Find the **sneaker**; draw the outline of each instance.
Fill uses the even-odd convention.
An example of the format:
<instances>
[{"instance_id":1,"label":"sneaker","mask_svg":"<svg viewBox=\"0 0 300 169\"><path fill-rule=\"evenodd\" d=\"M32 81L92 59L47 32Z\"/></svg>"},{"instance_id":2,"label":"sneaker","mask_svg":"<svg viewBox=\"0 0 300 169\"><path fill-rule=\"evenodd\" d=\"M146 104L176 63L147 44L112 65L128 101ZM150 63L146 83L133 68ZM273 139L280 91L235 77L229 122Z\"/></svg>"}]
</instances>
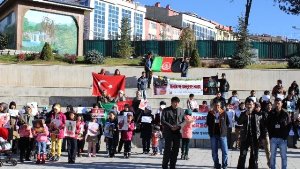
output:
<instances>
[{"instance_id":1,"label":"sneaker","mask_svg":"<svg viewBox=\"0 0 300 169\"><path fill-rule=\"evenodd\" d=\"M55 156L51 156L49 159L49 161L54 161L55 160Z\"/></svg>"},{"instance_id":2,"label":"sneaker","mask_svg":"<svg viewBox=\"0 0 300 169\"><path fill-rule=\"evenodd\" d=\"M91 157L91 155L92 154L88 153L88 157Z\"/></svg>"},{"instance_id":3,"label":"sneaker","mask_svg":"<svg viewBox=\"0 0 300 169\"><path fill-rule=\"evenodd\" d=\"M59 156L55 156L54 162L55 161L59 161L60 159L60 157Z\"/></svg>"},{"instance_id":4,"label":"sneaker","mask_svg":"<svg viewBox=\"0 0 300 169\"><path fill-rule=\"evenodd\" d=\"M96 155L92 155L91 157L96 157Z\"/></svg>"}]
</instances>

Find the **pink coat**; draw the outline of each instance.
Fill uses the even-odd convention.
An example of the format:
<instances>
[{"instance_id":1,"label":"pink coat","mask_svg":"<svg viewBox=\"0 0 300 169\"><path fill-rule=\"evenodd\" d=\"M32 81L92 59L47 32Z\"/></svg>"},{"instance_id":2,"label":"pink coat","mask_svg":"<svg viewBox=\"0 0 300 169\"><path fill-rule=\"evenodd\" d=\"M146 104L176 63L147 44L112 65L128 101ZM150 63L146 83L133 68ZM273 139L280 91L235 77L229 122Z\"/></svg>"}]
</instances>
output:
<instances>
[{"instance_id":1,"label":"pink coat","mask_svg":"<svg viewBox=\"0 0 300 169\"><path fill-rule=\"evenodd\" d=\"M185 121L185 124L182 129L182 138L192 138L192 126L193 122L187 122L190 121L194 118L193 117L189 115L185 115L184 117Z\"/></svg>"},{"instance_id":2,"label":"pink coat","mask_svg":"<svg viewBox=\"0 0 300 169\"><path fill-rule=\"evenodd\" d=\"M133 136L134 127L134 123L132 121L129 125L128 123L128 130L126 131L121 131L121 139L125 141L131 141Z\"/></svg>"},{"instance_id":3,"label":"pink coat","mask_svg":"<svg viewBox=\"0 0 300 169\"><path fill-rule=\"evenodd\" d=\"M27 127L24 125L22 125L21 127L20 125L19 132L20 137L28 137L32 138L33 137L32 132L31 126L27 126Z\"/></svg>"},{"instance_id":4,"label":"pink coat","mask_svg":"<svg viewBox=\"0 0 300 169\"><path fill-rule=\"evenodd\" d=\"M52 136L54 135L59 139L63 139L64 137L64 129L66 120L66 116L61 112L59 112L56 118L60 121L60 126L58 127L59 133L60 134L54 134L55 129L56 130L58 129L52 126L50 128L50 132L52 137L50 138L54 137ZM52 113L50 116L52 121L53 118L54 120L55 118L55 113Z\"/></svg>"},{"instance_id":5,"label":"pink coat","mask_svg":"<svg viewBox=\"0 0 300 169\"><path fill-rule=\"evenodd\" d=\"M45 124L44 126L44 133L36 133L34 136L36 137L36 141L39 142L47 142L48 140L49 131L47 126Z\"/></svg>"}]
</instances>

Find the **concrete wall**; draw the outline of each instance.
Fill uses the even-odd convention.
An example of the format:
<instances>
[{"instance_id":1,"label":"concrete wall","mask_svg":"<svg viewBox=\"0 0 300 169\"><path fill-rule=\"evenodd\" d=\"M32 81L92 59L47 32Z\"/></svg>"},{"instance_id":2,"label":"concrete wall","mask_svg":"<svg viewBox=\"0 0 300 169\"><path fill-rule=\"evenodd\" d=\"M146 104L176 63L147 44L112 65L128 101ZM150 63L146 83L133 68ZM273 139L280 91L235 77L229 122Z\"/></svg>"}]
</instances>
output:
<instances>
[{"instance_id":1,"label":"concrete wall","mask_svg":"<svg viewBox=\"0 0 300 169\"><path fill-rule=\"evenodd\" d=\"M1 79L0 101L11 102L9 101L15 100L19 106L31 101L37 101L39 105L47 105L58 101L64 105L69 104L76 105L90 106L96 101L95 97L91 96L92 72L99 72L101 68L105 68L109 72L113 73L116 68L118 68L121 72L127 76L126 81L126 95L130 97L134 97L136 89L136 82L144 68L140 67L106 67L81 65L59 66L61 65L33 65L11 64L0 64L0 81ZM189 73L189 77L196 78L200 78L204 76L212 76L217 74L226 73L229 82L232 90L238 90L241 99L245 99L249 94L251 90L257 90L257 98L262 95L264 90L271 90L276 83L277 79L283 79L283 86L287 89L293 81L298 79L300 72L296 70L253 70L245 69L241 70L229 69L213 69L192 68ZM158 96L154 96L152 90L148 90L149 101L152 107L158 107L160 101L165 100L169 105L170 101L171 95ZM159 75L164 75L170 77L179 78L181 74L175 73L161 73L153 73ZM214 96L196 96L196 99L200 101L212 99ZM183 99L180 106L185 107L185 99L189 96L179 96Z\"/></svg>"}]
</instances>

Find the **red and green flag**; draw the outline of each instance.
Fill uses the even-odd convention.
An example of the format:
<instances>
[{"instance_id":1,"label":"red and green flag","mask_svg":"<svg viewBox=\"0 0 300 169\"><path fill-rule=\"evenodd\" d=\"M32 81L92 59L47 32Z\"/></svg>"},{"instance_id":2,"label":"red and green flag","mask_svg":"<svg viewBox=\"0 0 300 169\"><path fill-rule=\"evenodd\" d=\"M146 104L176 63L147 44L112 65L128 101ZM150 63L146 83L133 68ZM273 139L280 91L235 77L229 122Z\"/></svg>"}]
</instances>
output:
<instances>
[{"instance_id":1,"label":"red and green flag","mask_svg":"<svg viewBox=\"0 0 300 169\"><path fill-rule=\"evenodd\" d=\"M152 66L152 71L157 72L180 72L180 67L181 59L177 59L173 57L155 57Z\"/></svg>"}]
</instances>

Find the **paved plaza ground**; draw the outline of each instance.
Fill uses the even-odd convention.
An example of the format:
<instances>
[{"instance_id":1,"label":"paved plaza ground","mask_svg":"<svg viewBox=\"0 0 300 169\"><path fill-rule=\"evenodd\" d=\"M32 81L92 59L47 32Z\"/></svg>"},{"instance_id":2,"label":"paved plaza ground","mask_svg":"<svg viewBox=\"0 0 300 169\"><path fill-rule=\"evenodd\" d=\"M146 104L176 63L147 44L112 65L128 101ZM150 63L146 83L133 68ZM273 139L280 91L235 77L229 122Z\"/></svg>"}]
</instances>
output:
<instances>
[{"instance_id":1,"label":"paved plaza ground","mask_svg":"<svg viewBox=\"0 0 300 169\"><path fill-rule=\"evenodd\" d=\"M100 154L97 155L97 157L87 157L85 153L83 157L81 157L76 159L76 164L67 164L67 153L64 152L62 157L59 162L48 162L44 165L37 165L32 162L26 162L22 164L20 163L15 167L4 164L3 168L7 169L11 168L18 169L41 169L45 168L50 169L58 169L65 168L70 169L74 168L97 169L150 169L161 168L162 155L153 156L141 154L142 149L138 148L133 148L133 153L131 159L124 159L122 154L117 154L115 158L107 158L106 154L100 150ZM177 168L182 169L200 169L213 168L213 162L211 157L211 153L210 149L190 148L190 160L178 160L177 164ZM288 169L299 169L300 163L300 149L288 149ZM238 160L239 155L239 151L235 150L229 150L229 157L228 168L236 168ZM259 155L259 168L263 169L267 169L267 164L265 154L261 149ZM277 156L277 168L280 169L280 158L278 153ZM221 160L221 151L219 151L219 157ZM100 147L104 150L103 146ZM249 157L249 151L248 153L248 159Z\"/></svg>"}]
</instances>

